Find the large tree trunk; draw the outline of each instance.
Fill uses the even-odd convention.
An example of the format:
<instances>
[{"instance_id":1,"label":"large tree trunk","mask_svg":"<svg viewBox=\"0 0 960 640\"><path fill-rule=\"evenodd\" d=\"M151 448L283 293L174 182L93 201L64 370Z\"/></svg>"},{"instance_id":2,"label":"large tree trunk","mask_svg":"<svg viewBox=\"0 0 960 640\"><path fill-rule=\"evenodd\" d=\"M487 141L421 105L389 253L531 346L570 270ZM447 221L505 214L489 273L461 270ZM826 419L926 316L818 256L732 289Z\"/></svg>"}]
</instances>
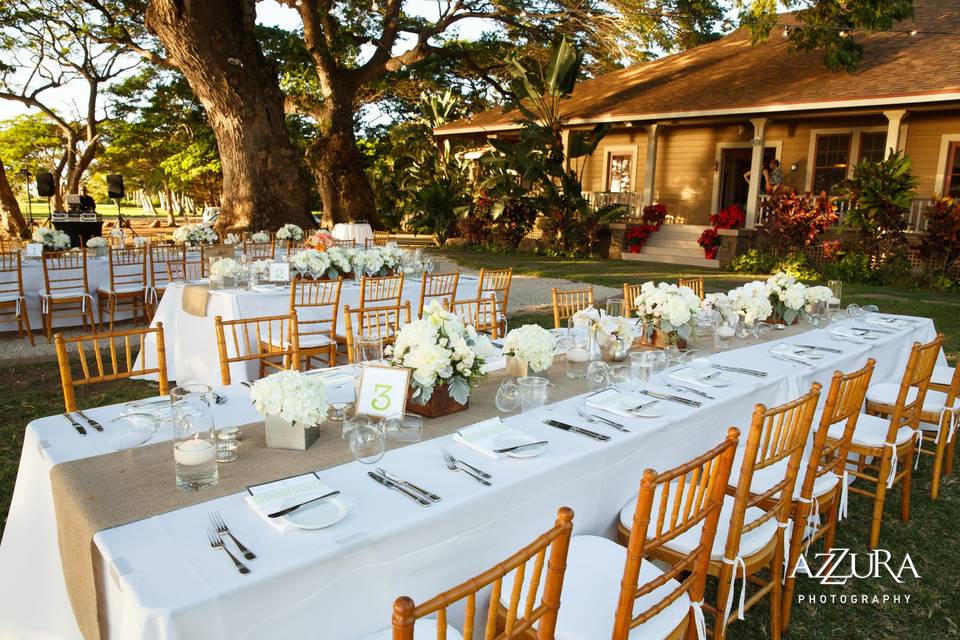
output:
<instances>
[{"instance_id":1,"label":"large tree trunk","mask_svg":"<svg viewBox=\"0 0 960 640\"><path fill-rule=\"evenodd\" d=\"M31 231L21 212L19 204L9 183L1 159L0 162L0 217L2 217L3 228L11 237L29 238Z\"/></svg>"},{"instance_id":2,"label":"large tree trunk","mask_svg":"<svg viewBox=\"0 0 960 640\"><path fill-rule=\"evenodd\" d=\"M222 211L217 224L221 231L276 229L284 223L313 226L309 211L308 189L299 176L299 153L290 141L285 125L283 102L275 69L265 58L254 33L256 13L254 0L151 0L146 13L146 25L164 44L171 63L182 72L205 109L217 141L223 174Z\"/></svg>"}]
</instances>

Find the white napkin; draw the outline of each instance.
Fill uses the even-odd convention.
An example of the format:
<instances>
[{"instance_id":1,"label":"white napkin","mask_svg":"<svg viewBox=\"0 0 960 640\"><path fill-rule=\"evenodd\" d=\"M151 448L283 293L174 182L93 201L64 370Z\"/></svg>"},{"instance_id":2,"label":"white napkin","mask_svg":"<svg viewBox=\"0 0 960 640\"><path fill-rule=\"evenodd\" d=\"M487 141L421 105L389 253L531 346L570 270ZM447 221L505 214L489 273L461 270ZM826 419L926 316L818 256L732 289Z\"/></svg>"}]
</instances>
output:
<instances>
[{"instance_id":1,"label":"white napkin","mask_svg":"<svg viewBox=\"0 0 960 640\"><path fill-rule=\"evenodd\" d=\"M495 459L501 458L506 454L499 454L494 451L497 447L495 443L496 439L503 434L516 431L501 421L498 416L458 430L453 437L454 441L488 457Z\"/></svg>"},{"instance_id":2,"label":"white napkin","mask_svg":"<svg viewBox=\"0 0 960 640\"><path fill-rule=\"evenodd\" d=\"M712 369L700 369L693 367L683 367L668 374L668 379L693 387L703 390L713 390L717 388L708 382L703 380L704 376L710 375L721 376L722 372Z\"/></svg>"},{"instance_id":3,"label":"white napkin","mask_svg":"<svg viewBox=\"0 0 960 640\"><path fill-rule=\"evenodd\" d=\"M614 389L607 389L588 397L584 402L585 406L605 411L619 416L631 418L636 418L636 415L626 411L626 408L633 408L640 404L654 402L655 400L646 396L638 395L625 395Z\"/></svg>"},{"instance_id":4,"label":"white napkin","mask_svg":"<svg viewBox=\"0 0 960 640\"><path fill-rule=\"evenodd\" d=\"M860 343L867 343L867 341L862 334L858 333L847 327L834 327L829 330L831 335L848 341Z\"/></svg>"},{"instance_id":5,"label":"white napkin","mask_svg":"<svg viewBox=\"0 0 960 640\"><path fill-rule=\"evenodd\" d=\"M913 323L903 319L881 317L877 316L869 316L865 319L865 323L875 326L891 328L908 328L914 325Z\"/></svg>"},{"instance_id":6,"label":"white napkin","mask_svg":"<svg viewBox=\"0 0 960 640\"><path fill-rule=\"evenodd\" d=\"M245 500L261 518L282 533L297 529L282 517L272 518L266 517L270 514L323 495L334 490L313 473L291 477L268 483L248 487L249 495L245 496ZM345 499L352 511L357 505L346 499L342 493L339 497Z\"/></svg>"},{"instance_id":7,"label":"white napkin","mask_svg":"<svg viewBox=\"0 0 960 640\"><path fill-rule=\"evenodd\" d=\"M798 346L785 343L780 343L768 351L771 354L779 355L787 359L812 365L814 360L820 359L818 355L814 355L816 352Z\"/></svg>"},{"instance_id":8,"label":"white napkin","mask_svg":"<svg viewBox=\"0 0 960 640\"><path fill-rule=\"evenodd\" d=\"M505 368L506 364L506 359L503 355L498 355L485 360L482 366L483 373L487 373Z\"/></svg>"},{"instance_id":9,"label":"white napkin","mask_svg":"<svg viewBox=\"0 0 960 640\"><path fill-rule=\"evenodd\" d=\"M305 375L314 376L318 377L326 387L335 387L354 382L352 367L348 368L341 368L337 367L332 369L317 369L306 372Z\"/></svg>"}]
</instances>

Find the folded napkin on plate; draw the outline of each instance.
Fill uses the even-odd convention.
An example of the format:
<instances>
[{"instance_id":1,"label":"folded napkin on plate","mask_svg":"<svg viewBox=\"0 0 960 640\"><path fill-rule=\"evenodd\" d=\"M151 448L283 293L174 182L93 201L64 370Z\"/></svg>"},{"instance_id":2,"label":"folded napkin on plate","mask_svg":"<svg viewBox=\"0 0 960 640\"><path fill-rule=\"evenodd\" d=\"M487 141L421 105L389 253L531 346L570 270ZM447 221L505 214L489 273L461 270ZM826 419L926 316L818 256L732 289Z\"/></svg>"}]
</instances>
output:
<instances>
[{"instance_id":1,"label":"folded napkin on plate","mask_svg":"<svg viewBox=\"0 0 960 640\"><path fill-rule=\"evenodd\" d=\"M274 528L283 533L298 528L288 524L284 517L269 518L268 514L302 503L335 490L312 473L283 479L273 482L248 487L249 495L245 496L246 501L256 513ZM347 502L351 511L357 506L342 495L337 496Z\"/></svg>"},{"instance_id":2,"label":"folded napkin on plate","mask_svg":"<svg viewBox=\"0 0 960 640\"><path fill-rule=\"evenodd\" d=\"M632 409L642 404L655 402L653 398L637 394L633 394L625 395L615 389L607 389L588 397L584 402L585 406L605 411L619 416L631 418L637 418L636 414L631 413L626 409Z\"/></svg>"},{"instance_id":3,"label":"folded napkin on plate","mask_svg":"<svg viewBox=\"0 0 960 640\"><path fill-rule=\"evenodd\" d=\"M354 381L352 368L344 369L336 368L334 369L317 369L309 371L304 374L319 378L327 387L331 387L343 385Z\"/></svg>"},{"instance_id":4,"label":"folded napkin on plate","mask_svg":"<svg viewBox=\"0 0 960 640\"><path fill-rule=\"evenodd\" d=\"M668 379L685 384L686 385L704 390L712 390L716 387L703 379L706 376L719 376L721 372L711 369L699 369L695 367L683 367L668 374Z\"/></svg>"},{"instance_id":5,"label":"folded napkin on plate","mask_svg":"<svg viewBox=\"0 0 960 640\"><path fill-rule=\"evenodd\" d=\"M849 341L861 343L866 343L867 341L863 334L847 327L834 327L829 330L831 335Z\"/></svg>"},{"instance_id":6,"label":"folded napkin on plate","mask_svg":"<svg viewBox=\"0 0 960 640\"><path fill-rule=\"evenodd\" d=\"M288 287L283 287L278 285L270 284L257 284L259 285L254 285L250 288L257 292L276 292L281 290L286 291Z\"/></svg>"},{"instance_id":7,"label":"folded napkin on plate","mask_svg":"<svg viewBox=\"0 0 960 640\"><path fill-rule=\"evenodd\" d=\"M868 316L865 320L866 323L875 326L894 328L908 328L913 326L913 323L909 321L896 318L888 318L876 316Z\"/></svg>"},{"instance_id":8,"label":"folded napkin on plate","mask_svg":"<svg viewBox=\"0 0 960 640\"><path fill-rule=\"evenodd\" d=\"M792 360L809 364L813 364L813 361L821 358L815 351L802 347L785 343L780 343L769 350L770 354L780 356Z\"/></svg>"},{"instance_id":9,"label":"folded napkin on plate","mask_svg":"<svg viewBox=\"0 0 960 640\"><path fill-rule=\"evenodd\" d=\"M505 424L498 416L458 430L453 437L454 441L488 457L496 459L502 458L505 454L499 454L494 451L497 447L495 440L503 434L513 432L524 433L516 430Z\"/></svg>"},{"instance_id":10,"label":"folded napkin on plate","mask_svg":"<svg viewBox=\"0 0 960 640\"><path fill-rule=\"evenodd\" d=\"M183 290L181 304L183 311L191 315L201 317L205 317L210 294L209 285L186 285Z\"/></svg>"}]
</instances>

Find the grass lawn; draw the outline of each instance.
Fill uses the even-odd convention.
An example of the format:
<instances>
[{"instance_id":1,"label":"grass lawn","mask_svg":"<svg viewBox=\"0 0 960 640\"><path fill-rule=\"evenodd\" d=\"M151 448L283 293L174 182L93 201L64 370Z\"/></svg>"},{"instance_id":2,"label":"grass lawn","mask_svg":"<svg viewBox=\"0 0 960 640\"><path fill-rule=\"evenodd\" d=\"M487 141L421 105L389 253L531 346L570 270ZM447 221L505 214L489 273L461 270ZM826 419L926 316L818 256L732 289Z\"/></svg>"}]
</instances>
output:
<instances>
[{"instance_id":1,"label":"grass lawn","mask_svg":"<svg viewBox=\"0 0 960 640\"><path fill-rule=\"evenodd\" d=\"M922 579L897 584L888 576L876 579L855 579L842 586L822 586L815 579L798 578L797 594L835 596L910 595L909 604L795 604L789 637L814 640L848 640L902 638L960 638L960 553L956 552L957 524L960 520L960 481L956 474L943 478L939 501L929 500L930 458L924 455L914 476L911 522L899 521L899 487L888 495L880 545L894 554L890 564L895 568L908 552ZM49 362L0 367L0 378L8 382L0 401L0 411L7 419L0 426L0 513L5 521L22 446L23 427L34 418L63 412L56 363ZM754 277L711 271L633 262L611 261L569 261L535 256L450 253L450 257L469 267L513 267L517 273L565 278L618 287L624 283L651 279L674 280L680 275L704 273L709 291L726 290ZM954 295L850 285L845 288L845 302L878 303L884 311L930 316L948 337L947 351L954 361L960 349L960 303ZM836 545L861 553L865 550L872 505L863 497L850 494L850 516L839 525ZM97 406L146 397L157 393L153 383L126 382L81 389L78 396L81 407ZM768 637L768 608L763 604L747 613L747 620L733 624L728 637L737 640L749 640ZM527 322L549 324L550 314L539 311L511 316L511 325ZM812 549L808 557L812 568L820 567ZM866 572L866 557L861 555L857 569Z\"/></svg>"}]
</instances>

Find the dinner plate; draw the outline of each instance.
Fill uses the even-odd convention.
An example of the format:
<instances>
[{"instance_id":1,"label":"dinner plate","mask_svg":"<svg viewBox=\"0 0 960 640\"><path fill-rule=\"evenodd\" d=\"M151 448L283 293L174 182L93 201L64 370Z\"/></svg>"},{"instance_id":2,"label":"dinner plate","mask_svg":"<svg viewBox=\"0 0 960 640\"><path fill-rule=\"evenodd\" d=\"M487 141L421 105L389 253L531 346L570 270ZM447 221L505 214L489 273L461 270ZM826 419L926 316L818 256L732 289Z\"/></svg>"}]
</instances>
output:
<instances>
[{"instance_id":1,"label":"dinner plate","mask_svg":"<svg viewBox=\"0 0 960 640\"><path fill-rule=\"evenodd\" d=\"M307 505L283 517L285 522L296 528L308 530L325 528L334 525L345 517L349 511L348 504L342 496L338 496Z\"/></svg>"},{"instance_id":2,"label":"dinner plate","mask_svg":"<svg viewBox=\"0 0 960 640\"><path fill-rule=\"evenodd\" d=\"M663 408L663 400L657 400L648 396L639 394L632 394L624 397L621 401L619 408L625 411L629 411L632 417L653 418L663 416L665 412ZM630 411L633 407L646 402L650 406L634 411Z\"/></svg>"},{"instance_id":3,"label":"dinner plate","mask_svg":"<svg viewBox=\"0 0 960 640\"><path fill-rule=\"evenodd\" d=\"M715 387L725 387L732 384L732 379L724 373L714 370L700 377L700 381L705 384Z\"/></svg>"},{"instance_id":4,"label":"dinner plate","mask_svg":"<svg viewBox=\"0 0 960 640\"><path fill-rule=\"evenodd\" d=\"M515 431L510 431L499 435L494 440L494 448L499 449L517 446L538 441L538 439L527 434ZM517 451L504 453L505 456L516 458L529 458L541 455L546 449L548 445L544 444L540 446L525 448Z\"/></svg>"},{"instance_id":5,"label":"dinner plate","mask_svg":"<svg viewBox=\"0 0 960 640\"><path fill-rule=\"evenodd\" d=\"M633 411L631 413L634 417L649 418L656 418L664 415L665 411L662 406L663 400L657 403L639 410Z\"/></svg>"}]
</instances>

